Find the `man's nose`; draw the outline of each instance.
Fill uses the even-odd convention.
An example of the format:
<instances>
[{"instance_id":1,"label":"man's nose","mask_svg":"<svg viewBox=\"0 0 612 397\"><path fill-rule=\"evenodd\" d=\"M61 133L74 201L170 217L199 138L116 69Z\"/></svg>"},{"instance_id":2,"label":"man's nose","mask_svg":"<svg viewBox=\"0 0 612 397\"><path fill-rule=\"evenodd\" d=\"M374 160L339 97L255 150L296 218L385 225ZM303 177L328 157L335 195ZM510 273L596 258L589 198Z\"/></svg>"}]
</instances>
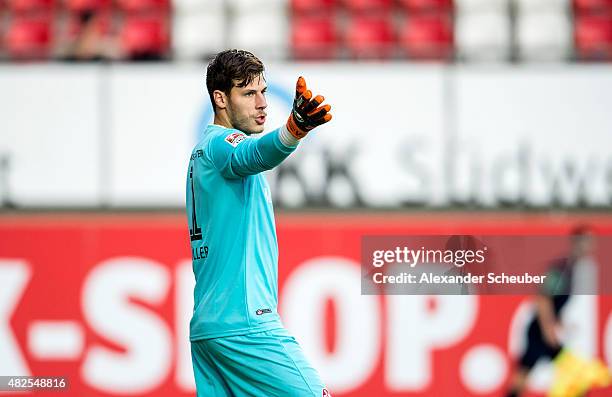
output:
<instances>
[{"instance_id":1,"label":"man's nose","mask_svg":"<svg viewBox=\"0 0 612 397\"><path fill-rule=\"evenodd\" d=\"M260 93L257 94L256 104L256 108L259 109L265 109L267 106L267 102L264 94Z\"/></svg>"}]
</instances>

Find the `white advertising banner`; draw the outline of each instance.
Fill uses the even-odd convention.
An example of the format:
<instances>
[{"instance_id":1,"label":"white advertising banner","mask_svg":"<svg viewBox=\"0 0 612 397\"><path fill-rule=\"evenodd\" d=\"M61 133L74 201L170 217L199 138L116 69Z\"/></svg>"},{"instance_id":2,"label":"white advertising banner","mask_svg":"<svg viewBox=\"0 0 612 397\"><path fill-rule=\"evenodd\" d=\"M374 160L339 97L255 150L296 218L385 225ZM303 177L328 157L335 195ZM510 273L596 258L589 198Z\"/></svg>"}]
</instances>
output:
<instances>
[{"instance_id":1,"label":"white advertising banner","mask_svg":"<svg viewBox=\"0 0 612 397\"><path fill-rule=\"evenodd\" d=\"M284 123L289 113L296 79L302 74L315 93L324 95L332 106L333 121L315 130L286 161L268 174L276 204L291 208L309 206L342 208L349 207L395 208L408 206L539 207L609 207L612 203L612 118L608 109L612 101L612 68L604 66L511 67L488 68L403 64L270 64L267 70L268 132ZM213 114L206 89L204 65L182 64L132 65L88 67L60 65L7 66L0 69L0 202L24 206L183 207L187 158Z\"/></svg>"},{"instance_id":2,"label":"white advertising banner","mask_svg":"<svg viewBox=\"0 0 612 397\"><path fill-rule=\"evenodd\" d=\"M113 99L110 105L110 174L108 193L109 204L113 206L128 206L132 207L147 206L184 206L188 158L196 140L198 123L207 102L204 68L167 66L141 67L126 66L113 68L109 80L110 91Z\"/></svg>"},{"instance_id":3,"label":"white advertising banner","mask_svg":"<svg viewBox=\"0 0 612 397\"><path fill-rule=\"evenodd\" d=\"M451 185L451 197L457 202L488 206L509 205L548 206L610 206L612 200L612 68L575 66L574 67L488 70L458 69L455 80L456 104L454 123L457 133L453 146Z\"/></svg>"},{"instance_id":4,"label":"white advertising banner","mask_svg":"<svg viewBox=\"0 0 612 397\"><path fill-rule=\"evenodd\" d=\"M101 105L98 93L101 71L95 67L68 68L58 65L42 66L0 67L0 207L3 203L24 206L90 206L99 204L101 184L101 163L100 139L102 135Z\"/></svg>"},{"instance_id":5,"label":"white advertising banner","mask_svg":"<svg viewBox=\"0 0 612 397\"><path fill-rule=\"evenodd\" d=\"M380 66L314 65L271 65L267 73L268 95L268 132L286 123L292 103L297 77L303 74L315 93L324 95L332 106L333 121L319 128L300 144L299 150L269 176L278 202L286 206L321 205L344 206L363 205L388 207L414 201L429 202L435 199L434 181L438 179L442 163L443 133L442 69L429 67L385 66L385 73L380 73ZM111 76L111 159L112 175L110 189L111 204L115 206L183 206L187 158L205 126L212 121L212 110L205 85L204 68L178 67L157 67L144 69L132 66L113 68Z\"/></svg>"},{"instance_id":6,"label":"white advertising banner","mask_svg":"<svg viewBox=\"0 0 612 397\"><path fill-rule=\"evenodd\" d=\"M415 203L440 203L444 194L441 185L444 160L444 132L443 68L430 66L384 65L334 65L306 66L299 65L289 68L271 69L271 81L289 94L273 126L286 122L294 92L296 78L301 74L305 75L314 92L323 94L332 106L333 120L315 131L300 144L299 150L270 174L276 201L282 205L292 207L307 205L342 207L356 206L393 207Z\"/></svg>"}]
</instances>

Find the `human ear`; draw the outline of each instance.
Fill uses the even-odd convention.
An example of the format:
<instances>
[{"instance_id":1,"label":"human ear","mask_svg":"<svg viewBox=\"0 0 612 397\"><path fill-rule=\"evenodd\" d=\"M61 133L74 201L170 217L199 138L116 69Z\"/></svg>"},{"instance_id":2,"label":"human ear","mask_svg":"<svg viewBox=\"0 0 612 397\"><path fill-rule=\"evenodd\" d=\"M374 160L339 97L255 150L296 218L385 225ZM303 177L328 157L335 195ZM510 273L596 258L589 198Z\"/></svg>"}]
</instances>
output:
<instances>
[{"instance_id":1,"label":"human ear","mask_svg":"<svg viewBox=\"0 0 612 397\"><path fill-rule=\"evenodd\" d=\"M223 92L219 90L215 90L213 93L213 97L216 107L220 109L225 109L227 106L227 96Z\"/></svg>"}]
</instances>

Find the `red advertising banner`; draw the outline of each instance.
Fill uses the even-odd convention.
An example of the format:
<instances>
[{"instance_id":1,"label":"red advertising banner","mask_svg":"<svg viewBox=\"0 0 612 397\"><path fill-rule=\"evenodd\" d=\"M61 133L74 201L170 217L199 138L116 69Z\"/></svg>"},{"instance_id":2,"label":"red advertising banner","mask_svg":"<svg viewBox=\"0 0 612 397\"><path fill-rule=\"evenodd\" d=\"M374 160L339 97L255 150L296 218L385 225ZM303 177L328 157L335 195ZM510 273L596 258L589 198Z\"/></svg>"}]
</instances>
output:
<instances>
[{"instance_id":1,"label":"red advertising banner","mask_svg":"<svg viewBox=\"0 0 612 397\"><path fill-rule=\"evenodd\" d=\"M46 390L44 395L73 396L191 396L195 394L188 339L188 324L191 312L193 280L187 229L182 215L145 214L129 215L90 214L84 215L37 215L0 217L0 376L25 376L66 377L68 390ZM280 310L285 326L293 332L335 396L503 396L514 361L524 347L525 329L533 313L530 296L430 295L361 295L360 243L363 235L453 234L457 233L565 235L577 224L591 224L598 235L612 235L612 216L591 215L558 218L504 214L476 215L433 214L419 215L383 214L369 215L346 214L278 215ZM609 296L581 295L572 297L563 313L564 339L572 350L587 357L599 357L612 364L612 300ZM530 396L544 396L552 376L552 367L543 362L534 369L530 381ZM588 396L607 396L612 389L601 389Z\"/></svg>"}]
</instances>

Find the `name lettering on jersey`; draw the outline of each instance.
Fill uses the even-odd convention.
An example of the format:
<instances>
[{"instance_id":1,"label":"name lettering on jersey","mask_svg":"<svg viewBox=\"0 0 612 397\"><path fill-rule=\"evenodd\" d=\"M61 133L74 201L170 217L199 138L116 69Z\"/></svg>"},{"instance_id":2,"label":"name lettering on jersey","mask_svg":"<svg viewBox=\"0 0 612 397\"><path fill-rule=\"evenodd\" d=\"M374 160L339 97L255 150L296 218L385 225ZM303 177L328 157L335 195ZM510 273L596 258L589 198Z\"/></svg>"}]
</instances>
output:
<instances>
[{"instance_id":1,"label":"name lettering on jersey","mask_svg":"<svg viewBox=\"0 0 612 397\"><path fill-rule=\"evenodd\" d=\"M192 247L192 259L195 260L206 259L209 251L208 246L201 246L199 247Z\"/></svg>"},{"instance_id":2,"label":"name lettering on jersey","mask_svg":"<svg viewBox=\"0 0 612 397\"><path fill-rule=\"evenodd\" d=\"M197 149L191 156L191 160L194 160L195 158L199 158L203 156L203 150L201 149Z\"/></svg>"},{"instance_id":3,"label":"name lettering on jersey","mask_svg":"<svg viewBox=\"0 0 612 397\"><path fill-rule=\"evenodd\" d=\"M246 135L245 135L241 133L232 133L227 136L226 135L225 141L227 142L235 148L238 144L246 139Z\"/></svg>"}]
</instances>

